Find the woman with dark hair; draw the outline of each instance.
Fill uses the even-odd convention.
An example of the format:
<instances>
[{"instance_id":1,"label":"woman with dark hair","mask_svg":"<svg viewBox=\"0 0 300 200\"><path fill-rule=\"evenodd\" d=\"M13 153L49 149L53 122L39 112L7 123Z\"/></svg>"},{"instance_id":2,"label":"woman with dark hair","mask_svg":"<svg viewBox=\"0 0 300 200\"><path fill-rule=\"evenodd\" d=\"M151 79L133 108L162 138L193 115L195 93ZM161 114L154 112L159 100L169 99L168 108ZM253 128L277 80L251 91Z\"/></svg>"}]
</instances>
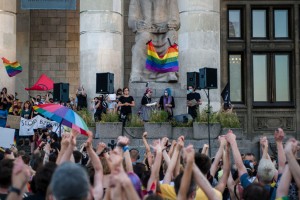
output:
<instances>
[{"instance_id":1,"label":"woman with dark hair","mask_svg":"<svg viewBox=\"0 0 300 200\"><path fill-rule=\"evenodd\" d=\"M94 100L95 108L94 106L95 111L94 116L95 122L101 121L101 114L103 113L103 109L102 102L101 98L97 97L95 97Z\"/></svg>"},{"instance_id":2,"label":"woman with dark hair","mask_svg":"<svg viewBox=\"0 0 300 200\"><path fill-rule=\"evenodd\" d=\"M169 116L168 119L171 119L173 116L173 109L175 106L174 98L171 93L171 89L170 88L166 88L164 91L164 95L160 97L160 99L158 107L159 107L165 111L168 112Z\"/></svg>"},{"instance_id":3,"label":"woman with dark hair","mask_svg":"<svg viewBox=\"0 0 300 200\"><path fill-rule=\"evenodd\" d=\"M141 105L141 112L143 120L144 121L146 122L149 121L150 116L152 108L150 107L156 105L156 103L151 103L152 90L149 87L145 92L143 98L142 96Z\"/></svg>"},{"instance_id":4,"label":"woman with dark hair","mask_svg":"<svg viewBox=\"0 0 300 200\"><path fill-rule=\"evenodd\" d=\"M128 87L124 87L123 90L123 96L122 96L119 98L118 107L121 107L120 112L120 118L123 123L123 127L125 124L126 120L129 120L129 115L131 115L132 111L132 107L136 106L135 105L134 99L133 97L129 95L129 89Z\"/></svg>"},{"instance_id":5,"label":"woman with dark hair","mask_svg":"<svg viewBox=\"0 0 300 200\"><path fill-rule=\"evenodd\" d=\"M31 119L31 114L32 110L31 109L31 105L30 101L26 101L23 106L21 113L21 117L22 117L26 119Z\"/></svg>"}]
</instances>

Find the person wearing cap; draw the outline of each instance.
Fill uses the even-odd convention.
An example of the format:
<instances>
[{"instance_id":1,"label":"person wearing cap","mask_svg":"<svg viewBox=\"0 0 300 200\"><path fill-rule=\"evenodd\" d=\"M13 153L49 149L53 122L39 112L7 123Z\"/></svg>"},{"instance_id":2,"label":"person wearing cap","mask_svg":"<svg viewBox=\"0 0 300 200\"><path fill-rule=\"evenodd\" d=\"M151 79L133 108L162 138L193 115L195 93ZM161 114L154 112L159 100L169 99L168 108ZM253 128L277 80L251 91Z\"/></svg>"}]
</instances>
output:
<instances>
[{"instance_id":1,"label":"person wearing cap","mask_svg":"<svg viewBox=\"0 0 300 200\"><path fill-rule=\"evenodd\" d=\"M142 96L141 105L141 111L142 117L144 122L148 122L149 120L152 108L151 106L156 105L156 103L151 103L152 90L149 87L145 92L143 98Z\"/></svg>"}]
</instances>

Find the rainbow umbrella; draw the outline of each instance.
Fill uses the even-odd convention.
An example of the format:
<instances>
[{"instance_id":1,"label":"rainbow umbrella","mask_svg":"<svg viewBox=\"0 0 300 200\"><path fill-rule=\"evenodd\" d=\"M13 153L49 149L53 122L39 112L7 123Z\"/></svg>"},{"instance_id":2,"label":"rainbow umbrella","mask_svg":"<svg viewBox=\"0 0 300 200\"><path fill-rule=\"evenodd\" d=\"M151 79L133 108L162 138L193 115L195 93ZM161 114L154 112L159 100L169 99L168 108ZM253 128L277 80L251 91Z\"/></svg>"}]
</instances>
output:
<instances>
[{"instance_id":1,"label":"rainbow umbrella","mask_svg":"<svg viewBox=\"0 0 300 200\"><path fill-rule=\"evenodd\" d=\"M57 122L61 124L71 128L79 132L84 135L87 135L88 128L86 124L80 116L75 112L67 107L63 106L59 104L40 104L42 105L37 105L33 106L34 110L42 115L47 118Z\"/></svg>"}]
</instances>

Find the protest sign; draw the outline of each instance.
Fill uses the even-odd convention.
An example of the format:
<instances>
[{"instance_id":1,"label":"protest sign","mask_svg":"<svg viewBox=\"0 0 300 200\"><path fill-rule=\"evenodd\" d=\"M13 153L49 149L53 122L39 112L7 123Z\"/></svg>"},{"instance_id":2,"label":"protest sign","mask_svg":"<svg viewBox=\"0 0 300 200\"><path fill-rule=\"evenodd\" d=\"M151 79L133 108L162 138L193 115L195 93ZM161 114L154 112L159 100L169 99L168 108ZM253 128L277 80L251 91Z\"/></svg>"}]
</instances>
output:
<instances>
[{"instance_id":1,"label":"protest sign","mask_svg":"<svg viewBox=\"0 0 300 200\"><path fill-rule=\"evenodd\" d=\"M51 121L39 115L31 119L27 119L21 118L20 125L20 130L19 135L22 136L26 136L33 135L34 133L34 129L43 128L44 128L48 125L46 124L51 124L53 128L52 127L52 131L57 133L59 136L62 132L63 134L63 129L61 126L61 133L60 130L60 124L54 121Z\"/></svg>"},{"instance_id":2,"label":"protest sign","mask_svg":"<svg viewBox=\"0 0 300 200\"><path fill-rule=\"evenodd\" d=\"M21 118L20 123L19 135L22 136L30 136L34 134L34 129L37 129L38 119L39 118L35 117L31 119L29 119Z\"/></svg>"},{"instance_id":3,"label":"protest sign","mask_svg":"<svg viewBox=\"0 0 300 200\"><path fill-rule=\"evenodd\" d=\"M9 148L14 144L14 139L15 129L5 128L0 127L0 147Z\"/></svg>"},{"instance_id":4,"label":"protest sign","mask_svg":"<svg viewBox=\"0 0 300 200\"><path fill-rule=\"evenodd\" d=\"M7 126L13 129L19 129L20 125L21 116L9 115L7 117L6 127Z\"/></svg>"}]
</instances>

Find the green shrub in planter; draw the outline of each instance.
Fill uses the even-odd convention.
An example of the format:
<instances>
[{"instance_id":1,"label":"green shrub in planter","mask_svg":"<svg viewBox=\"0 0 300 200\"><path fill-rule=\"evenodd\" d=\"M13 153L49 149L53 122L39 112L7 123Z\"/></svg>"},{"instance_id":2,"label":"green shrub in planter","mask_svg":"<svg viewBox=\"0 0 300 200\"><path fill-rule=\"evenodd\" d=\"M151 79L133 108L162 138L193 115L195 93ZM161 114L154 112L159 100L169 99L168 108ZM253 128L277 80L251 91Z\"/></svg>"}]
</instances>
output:
<instances>
[{"instance_id":1,"label":"green shrub in planter","mask_svg":"<svg viewBox=\"0 0 300 200\"><path fill-rule=\"evenodd\" d=\"M199 112L198 110L197 119L196 117L195 122L203 123L207 123L208 121L208 110L207 108L203 110L199 113ZM210 123L218 123L219 121L218 113L216 112L212 112L211 110L210 117Z\"/></svg>"},{"instance_id":2,"label":"green shrub in planter","mask_svg":"<svg viewBox=\"0 0 300 200\"><path fill-rule=\"evenodd\" d=\"M110 122L119 122L119 115L116 113L102 113L101 118L101 123Z\"/></svg>"},{"instance_id":3,"label":"green shrub in planter","mask_svg":"<svg viewBox=\"0 0 300 200\"><path fill-rule=\"evenodd\" d=\"M167 112L162 110L157 110L159 111L155 111L151 113L149 122L160 123L164 122L168 122L169 121L168 118L168 114Z\"/></svg>"},{"instance_id":4,"label":"green shrub in planter","mask_svg":"<svg viewBox=\"0 0 300 200\"><path fill-rule=\"evenodd\" d=\"M138 115L134 114L131 116L131 118L129 122L127 122L126 127L143 127L144 125L144 123Z\"/></svg>"},{"instance_id":5,"label":"green shrub in planter","mask_svg":"<svg viewBox=\"0 0 300 200\"><path fill-rule=\"evenodd\" d=\"M193 121L191 120L185 123L183 122L178 122L174 120L172 120L171 123L172 126L175 127L193 127Z\"/></svg>"},{"instance_id":6,"label":"green shrub in planter","mask_svg":"<svg viewBox=\"0 0 300 200\"><path fill-rule=\"evenodd\" d=\"M221 124L221 127L224 128L241 128L241 127L237 114L234 112L219 112L218 115L219 120Z\"/></svg>"},{"instance_id":7,"label":"green shrub in planter","mask_svg":"<svg viewBox=\"0 0 300 200\"><path fill-rule=\"evenodd\" d=\"M84 121L87 125L89 127L94 127L95 125L95 123L92 113L86 108L81 109L83 110L77 111L76 112Z\"/></svg>"}]
</instances>

